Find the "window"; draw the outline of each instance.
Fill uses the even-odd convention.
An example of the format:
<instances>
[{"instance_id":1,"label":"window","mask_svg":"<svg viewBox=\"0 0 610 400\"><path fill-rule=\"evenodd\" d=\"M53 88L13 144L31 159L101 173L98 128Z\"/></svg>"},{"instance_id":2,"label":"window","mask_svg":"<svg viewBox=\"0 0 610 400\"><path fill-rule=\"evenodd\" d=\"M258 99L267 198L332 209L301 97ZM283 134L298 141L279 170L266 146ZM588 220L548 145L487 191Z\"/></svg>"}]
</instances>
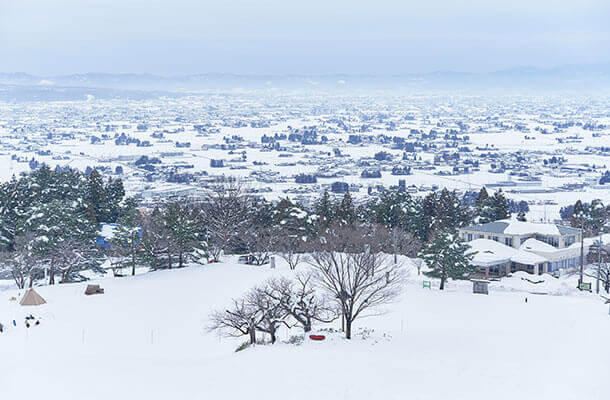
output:
<instances>
[{"instance_id":1,"label":"window","mask_svg":"<svg viewBox=\"0 0 610 400\"><path fill-rule=\"evenodd\" d=\"M575 237L574 235L570 235L565 238L565 246L569 246L574 243L575 243Z\"/></svg>"},{"instance_id":2,"label":"window","mask_svg":"<svg viewBox=\"0 0 610 400\"><path fill-rule=\"evenodd\" d=\"M467 236L467 241L472 241L473 239L473 234L469 233Z\"/></svg>"},{"instance_id":3,"label":"window","mask_svg":"<svg viewBox=\"0 0 610 400\"><path fill-rule=\"evenodd\" d=\"M551 236L547 236L537 235L536 238L538 240L546 243L551 245L555 247L559 247L559 239L556 237Z\"/></svg>"},{"instance_id":4,"label":"window","mask_svg":"<svg viewBox=\"0 0 610 400\"><path fill-rule=\"evenodd\" d=\"M497 236L493 236L490 238L494 241L499 242L499 237Z\"/></svg>"},{"instance_id":5,"label":"window","mask_svg":"<svg viewBox=\"0 0 610 400\"><path fill-rule=\"evenodd\" d=\"M505 240L505 244L510 247L514 246L513 245L513 239L508 237L506 237Z\"/></svg>"}]
</instances>

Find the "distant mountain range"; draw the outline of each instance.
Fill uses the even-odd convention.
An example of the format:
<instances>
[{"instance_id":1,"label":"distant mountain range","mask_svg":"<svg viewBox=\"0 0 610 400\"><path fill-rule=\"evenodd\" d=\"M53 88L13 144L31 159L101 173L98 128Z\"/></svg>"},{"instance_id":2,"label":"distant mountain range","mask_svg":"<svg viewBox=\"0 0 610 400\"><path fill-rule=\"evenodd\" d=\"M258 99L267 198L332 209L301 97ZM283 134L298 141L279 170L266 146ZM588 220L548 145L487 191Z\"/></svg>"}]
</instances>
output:
<instances>
[{"instance_id":1,"label":"distant mountain range","mask_svg":"<svg viewBox=\"0 0 610 400\"><path fill-rule=\"evenodd\" d=\"M610 64L572 65L549 69L522 67L487 73L476 73L445 71L415 74L379 75L322 74L314 75L260 75L215 73L165 76L143 73L92 73L51 76L40 76L23 73L0 73L0 100L11 100L80 99L86 94L104 98L120 97L141 98L164 95L177 96L186 94L246 90L288 89L293 90L389 90L422 91L431 90L486 91L610 91Z\"/></svg>"}]
</instances>

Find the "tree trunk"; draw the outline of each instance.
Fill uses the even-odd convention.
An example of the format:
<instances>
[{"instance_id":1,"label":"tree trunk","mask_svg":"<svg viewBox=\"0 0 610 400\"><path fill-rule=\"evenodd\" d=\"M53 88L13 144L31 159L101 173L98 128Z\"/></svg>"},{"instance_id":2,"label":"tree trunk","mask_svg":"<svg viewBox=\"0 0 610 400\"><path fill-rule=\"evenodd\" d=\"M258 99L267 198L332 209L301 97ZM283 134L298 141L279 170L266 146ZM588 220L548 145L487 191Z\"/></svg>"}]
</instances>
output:
<instances>
[{"instance_id":1,"label":"tree trunk","mask_svg":"<svg viewBox=\"0 0 610 400\"><path fill-rule=\"evenodd\" d=\"M271 340L271 344L274 344L276 342L276 338L275 331L270 331L269 334L270 332Z\"/></svg>"},{"instance_id":2,"label":"tree trunk","mask_svg":"<svg viewBox=\"0 0 610 400\"><path fill-rule=\"evenodd\" d=\"M441 278L439 290L444 290L445 278L444 276L442 277Z\"/></svg>"},{"instance_id":3,"label":"tree trunk","mask_svg":"<svg viewBox=\"0 0 610 400\"><path fill-rule=\"evenodd\" d=\"M256 333L255 329L251 328L249 330L250 344L255 344L256 342Z\"/></svg>"},{"instance_id":4,"label":"tree trunk","mask_svg":"<svg viewBox=\"0 0 610 400\"><path fill-rule=\"evenodd\" d=\"M172 269L172 261L171 252L169 248L169 246L167 251L168 259L168 268L171 269Z\"/></svg>"},{"instance_id":5,"label":"tree trunk","mask_svg":"<svg viewBox=\"0 0 610 400\"><path fill-rule=\"evenodd\" d=\"M49 271L49 285L54 285L55 281L54 277L55 275L55 270L54 261L52 258L51 265Z\"/></svg>"},{"instance_id":6,"label":"tree trunk","mask_svg":"<svg viewBox=\"0 0 610 400\"><path fill-rule=\"evenodd\" d=\"M312 325L310 321L308 321L303 324L304 332L307 333L311 331L312 327Z\"/></svg>"},{"instance_id":7,"label":"tree trunk","mask_svg":"<svg viewBox=\"0 0 610 400\"><path fill-rule=\"evenodd\" d=\"M183 254L181 250L179 253L179 268L182 268L183 266Z\"/></svg>"},{"instance_id":8,"label":"tree trunk","mask_svg":"<svg viewBox=\"0 0 610 400\"><path fill-rule=\"evenodd\" d=\"M135 274L136 260L135 248L132 247L132 276L136 275Z\"/></svg>"},{"instance_id":9,"label":"tree trunk","mask_svg":"<svg viewBox=\"0 0 610 400\"><path fill-rule=\"evenodd\" d=\"M346 317L345 324L345 329L346 339L351 339L351 335L352 323L351 319L347 319Z\"/></svg>"}]
</instances>

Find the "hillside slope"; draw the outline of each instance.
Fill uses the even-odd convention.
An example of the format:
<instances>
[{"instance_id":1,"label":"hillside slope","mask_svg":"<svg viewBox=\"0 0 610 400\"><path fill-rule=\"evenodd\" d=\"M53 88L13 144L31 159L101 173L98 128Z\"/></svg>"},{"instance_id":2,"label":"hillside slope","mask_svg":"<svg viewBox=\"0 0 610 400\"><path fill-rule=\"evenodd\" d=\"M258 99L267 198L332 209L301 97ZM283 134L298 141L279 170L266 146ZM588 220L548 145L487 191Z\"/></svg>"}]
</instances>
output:
<instances>
[{"instance_id":1,"label":"hillside slope","mask_svg":"<svg viewBox=\"0 0 610 400\"><path fill-rule=\"evenodd\" d=\"M38 307L22 307L8 299L18 293L13 289L0 292L0 322L17 321L18 327L6 326L0 337L0 389L4 398L87 399L175 399L198 398L225 399L376 399L607 399L607 382L610 370L610 318L607 307L592 295L571 292L564 296L526 294L521 283L511 290L509 282L492 289L489 296L471 294L469 284L452 284L446 292L422 288L415 271L400 303L388 306L385 315L357 320L355 340L348 342L333 333L326 342L306 342L299 346L284 343L255 347L235 354L234 349L245 340L223 338L205 331L210 311L229 305L229 300L272 274L291 274L289 270L224 263L208 266L142 274L134 277L97 279L107 293L86 298L83 283L36 288L48 303ZM25 329L24 316L30 313L42 320L40 325ZM281 340L301 333L296 329L280 333Z\"/></svg>"}]
</instances>

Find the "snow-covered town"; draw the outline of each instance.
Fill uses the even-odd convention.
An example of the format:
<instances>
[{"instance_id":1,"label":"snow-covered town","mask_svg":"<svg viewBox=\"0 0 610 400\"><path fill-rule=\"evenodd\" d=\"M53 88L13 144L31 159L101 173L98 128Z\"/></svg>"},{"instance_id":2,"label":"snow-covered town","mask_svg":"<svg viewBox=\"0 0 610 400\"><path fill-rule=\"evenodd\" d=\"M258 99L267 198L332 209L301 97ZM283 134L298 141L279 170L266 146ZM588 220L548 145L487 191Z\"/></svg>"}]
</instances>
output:
<instances>
[{"instance_id":1,"label":"snow-covered town","mask_svg":"<svg viewBox=\"0 0 610 400\"><path fill-rule=\"evenodd\" d=\"M149 2L137 0L0 2L0 276L0 399L315 399L448 399L605 400L609 397L610 365L610 55L608 51L610 6L595 0L584 0L576 5L516 0L507 5L479 0L460 4L448 0L359 2L205 1L182 0Z\"/></svg>"}]
</instances>

